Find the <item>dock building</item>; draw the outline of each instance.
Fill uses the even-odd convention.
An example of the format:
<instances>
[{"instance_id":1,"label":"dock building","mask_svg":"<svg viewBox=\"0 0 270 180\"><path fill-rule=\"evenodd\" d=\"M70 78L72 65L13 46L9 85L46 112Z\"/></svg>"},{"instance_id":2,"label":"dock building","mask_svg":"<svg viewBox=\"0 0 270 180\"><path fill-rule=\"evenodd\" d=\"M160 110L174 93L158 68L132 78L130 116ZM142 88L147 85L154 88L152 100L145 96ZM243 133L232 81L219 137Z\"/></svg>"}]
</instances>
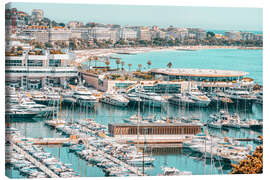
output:
<instances>
[{"instance_id":1,"label":"dock building","mask_svg":"<svg viewBox=\"0 0 270 180\"><path fill-rule=\"evenodd\" d=\"M134 80L113 80L104 78L105 75L98 75L90 72L84 71L79 72L81 73L82 77L87 85L95 88L101 91L106 92L106 91L123 90L129 92L135 91L135 88L138 86L143 87L146 92L152 92L164 94L179 93L180 93L187 89L188 83L188 82L181 81L183 82L177 81L169 81L147 80L142 80L138 81Z\"/></svg>"},{"instance_id":2,"label":"dock building","mask_svg":"<svg viewBox=\"0 0 270 180\"><path fill-rule=\"evenodd\" d=\"M150 144L164 144L166 148L167 144L177 144L182 143L186 140L196 135L201 133L201 124L176 123L172 123L168 122L169 123L146 123L130 124L126 123L108 124L108 130L110 135L121 142L139 144L145 143Z\"/></svg>"}]
</instances>

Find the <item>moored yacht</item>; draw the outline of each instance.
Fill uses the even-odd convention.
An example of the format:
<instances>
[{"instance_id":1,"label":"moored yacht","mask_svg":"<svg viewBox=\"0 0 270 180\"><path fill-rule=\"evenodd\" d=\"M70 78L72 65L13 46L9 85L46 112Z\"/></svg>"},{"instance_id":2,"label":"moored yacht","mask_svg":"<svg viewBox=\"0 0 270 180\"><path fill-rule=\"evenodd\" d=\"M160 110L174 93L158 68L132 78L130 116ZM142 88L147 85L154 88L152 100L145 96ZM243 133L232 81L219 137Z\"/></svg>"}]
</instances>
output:
<instances>
[{"instance_id":1,"label":"moored yacht","mask_svg":"<svg viewBox=\"0 0 270 180\"><path fill-rule=\"evenodd\" d=\"M163 172L163 173L159 175L164 176L172 176L187 175L192 175L192 172L186 171L182 171L182 172L179 170L173 167L161 167Z\"/></svg>"},{"instance_id":2,"label":"moored yacht","mask_svg":"<svg viewBox=\"0 0 270 180\"><path fill-rule=\"evenodd\" d=\"M129 100L122 95L121 94L113 93L108 93L104 94L101 100L101 102L102 102L112 105L116 106L125 107L128 105L129 101Z\"/></svg>"},{"instance_id":3,"label":"moored yacht","mask_svg":"<svg viewBox=\"0 0 270 180\"><path fill-rule=\"evenodd\" d=\"M37 113L39 116L50 115L52 114L55 109L54 107L47 107L46 105L38 104L33 101L25 99L23 99L18 105L14 106L15 108L25 110L29 110L29 111Z\"/></svg>"},{"instance_id":4,"label":"moored yacht","mask_svg":"<svg viewBox=\"0 0 270 180\"><path fill-rule=\"evenodd\" d=\"M194 100L193 100L187 96L183 94L176 94L174 95L170 98L168 99L169 103L174 105L181 106L195 106L196 104Z\"/></svg>"},{"instance_id":5,"label":"moored yacht","mask_svg":"<svg viewBox=\"0 0 270 180\"><path fill-rule=\"evenodd\" d=\"M74 98L75 98L77 104L84 106L93 107L94 107L97 102L97 98L94 96L92 94L87 88L82 86L78 86L74 91L73 95L71 96Z\"/></svg>"},{"instance_id":6,"label":"moored yacht","mask_svg":"<svg viewBox=\"0 0 270 180\"><path fill-rule=\"evenodd\" d=\"M233 102L230 98L226 96L226 95L223 91L219 90L217 90L213 92L210 95L211 103L218 104L232 104Z\"/></svg>"},{"instance_id":7,"label":"moored yacht","mask_svg":"<svg viewBox=\"0 0 270 180\"><path fill-rule=\"evenodd\" d=\"M186 92L186 96L187 96L192 100L194 101L195 105L195 106L202 107L206 107L210 104L211 100L204 94L201 92L196 88L194 88L190 89L190 90Z\"/></svg>"},{"instance_id":8,"label":"moored yacht","mask_svg":"<svg viewBox=\"0 0 270 180\"><path fill-rule=\"evenodd\" d=\"M144 104L145 106L154 107L160 107L166 103L168 102L161 96L155 93L151 92L146 92L143 90L136 90L135 92L131 93L133 97L134 99L134 97L138 97L139 101L140 102Z\"/></svg>"},{"instance_id":9,"label":"moored yacht","mask_svg":"<svg viewBox=\"0 0 270 180\"><path fill-rule=\"evenodd\" d=\"M238 103L238 105L243 105L241 104L249 105L253 105L251 104L257 100L255 99L257 99L255 95L251 94L247 89L243 88L231 88L227 90L226 89L225 93L227 97L231 99L234 103Z\"/></svg>"}]
</instances>

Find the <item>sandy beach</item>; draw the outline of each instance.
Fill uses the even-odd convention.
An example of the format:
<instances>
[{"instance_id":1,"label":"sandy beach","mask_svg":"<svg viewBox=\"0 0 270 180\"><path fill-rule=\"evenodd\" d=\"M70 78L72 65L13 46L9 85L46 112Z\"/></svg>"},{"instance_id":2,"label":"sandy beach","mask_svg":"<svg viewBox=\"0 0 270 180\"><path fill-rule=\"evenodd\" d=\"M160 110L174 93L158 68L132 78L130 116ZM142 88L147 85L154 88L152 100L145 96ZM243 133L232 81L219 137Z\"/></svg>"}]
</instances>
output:
<instances>
[{"instance_id":1,"label":"sandy beach","mask_svg":"<svg viewBox=\"0 0 270 180\"><path fill-rule=\"evenodd\" d=\"M76 61L79 62L85 61L87 59L91 56L100 56L98 57L105 56L111 56L119 54L133 54L149 52L162 51L168 51L172 50L173 51L177 50L188 51L193 51L205 49L240 49L255 50L264 49L261 47L251 47L233 46L174 46L170 47L140 47L124 48L120 48L100 49L91 49L79 50L75 50L74 52L76 56Z\"/></svg>"}]
</instances>

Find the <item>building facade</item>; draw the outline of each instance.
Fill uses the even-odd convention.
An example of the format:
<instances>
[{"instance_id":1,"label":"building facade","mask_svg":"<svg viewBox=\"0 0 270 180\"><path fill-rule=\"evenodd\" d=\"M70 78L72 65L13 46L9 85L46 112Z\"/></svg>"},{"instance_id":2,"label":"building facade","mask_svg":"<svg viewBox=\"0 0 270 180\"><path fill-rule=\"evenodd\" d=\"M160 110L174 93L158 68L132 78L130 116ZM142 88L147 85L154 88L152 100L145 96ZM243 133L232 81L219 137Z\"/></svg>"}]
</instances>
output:
<instances>
[{"instance_id":1,"label":"building facade","mask_svg":"<svg viewBox=\"0 0 270 180\"><path fill-rule=\"evenodd\" d=\"M6 85L18 88L19 87L30 89L38 89L49 85L54 86L60 86L64 85L69 78L77 76L77 68L69 66L71 59L72 55L63 53L59 54L52 54L45 50L41 55L33 55L27 52L20 56L6 56L5 61L6 68L5 72L6 80Z\"/></svg>"}]
</instances>

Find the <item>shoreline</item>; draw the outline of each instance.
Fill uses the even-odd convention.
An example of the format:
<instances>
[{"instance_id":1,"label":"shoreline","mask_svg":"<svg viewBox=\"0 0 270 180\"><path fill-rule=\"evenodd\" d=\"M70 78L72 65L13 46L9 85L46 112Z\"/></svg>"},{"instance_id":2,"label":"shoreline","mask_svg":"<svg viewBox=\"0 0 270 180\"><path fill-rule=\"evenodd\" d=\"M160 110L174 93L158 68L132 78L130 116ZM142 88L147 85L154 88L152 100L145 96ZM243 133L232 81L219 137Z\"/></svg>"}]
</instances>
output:
<instances>
[{"instance_id":1,"label":"shoreline","mask_svg":"<svg viewBox=\"0 0 270 180\"><path fill-rule=\"evenodd\" d=\"M76 56L76 60L80 59L81 60L85 60L90 56L110 56L120 54L127 54L131 55L140 53L151 52L168 51L172 50L173 51L193 51L207 49L232 49L251 50L263 50L263 47L252 47L234 46L175 46L171 47L142 47L124 48L120 48L100 49L90 49L78 50L74 50L74 52Z\"/></svg>"}]
</instances>

